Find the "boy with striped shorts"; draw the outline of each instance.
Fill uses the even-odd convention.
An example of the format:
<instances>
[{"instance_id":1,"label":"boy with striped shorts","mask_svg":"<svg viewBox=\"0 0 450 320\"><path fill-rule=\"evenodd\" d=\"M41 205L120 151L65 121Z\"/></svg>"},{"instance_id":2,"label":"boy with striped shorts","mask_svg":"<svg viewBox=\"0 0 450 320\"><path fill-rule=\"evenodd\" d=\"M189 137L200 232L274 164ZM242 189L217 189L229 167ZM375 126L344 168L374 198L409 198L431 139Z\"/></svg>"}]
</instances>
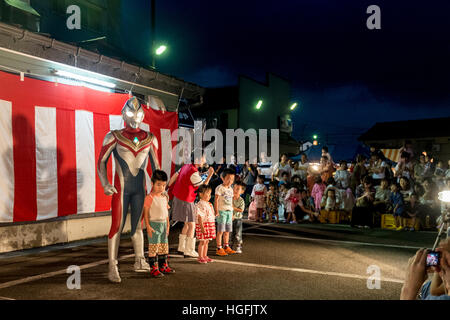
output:
<instances>
[{"instance_id":1,"label":"boy with striped shorts","mask_svg":"<svg viewBox=\"0 0 450 320\"><path fill-rule=\"evenodd\" d=\"M162 277L166 274L174 273L175 271L168 266L168 256L169 250L168 237L170 225L168 211L169 207L168 202L168 197L165 191L166 184L168 179L167 174L163 171L159 170L155 170L152 175L152 189L149 195L146 196L144 203L144 216L148 237L149 246L148 253L148 262L151 268L150 273L152 277Z\"/></svg>"}]
</instances>

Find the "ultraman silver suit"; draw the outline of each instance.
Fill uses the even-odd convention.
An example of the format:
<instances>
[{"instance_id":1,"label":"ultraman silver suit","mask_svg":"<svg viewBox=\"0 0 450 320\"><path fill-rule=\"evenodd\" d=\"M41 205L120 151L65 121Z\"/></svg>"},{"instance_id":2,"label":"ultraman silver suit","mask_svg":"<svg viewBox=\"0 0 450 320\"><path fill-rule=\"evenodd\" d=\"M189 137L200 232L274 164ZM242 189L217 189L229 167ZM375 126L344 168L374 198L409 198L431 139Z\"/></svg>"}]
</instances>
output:
<instances>
[{"instance_id":1,"label":"ultraman silver suit","mask_svg":"<svg viewBox=\"0 0 450 320\"><path fill-rule=\"evenodd\" d=\"M150 268L144 257L144 239L142 227L142 211L147 187L149 190L151 186L146 186L146 169L149 161L153 171L160 168L157 156L158 143L154 135L138 128L144 118L144 112L137 98L133 97L127 101L122 109L122 116L126 125L124 129L111 131L105 136L98 160L97 169L100 180L106 195L112 195L112 221L108 239L109 272L108 277L112 282L121 282L117 265L117 260L120 238L129 208L131 213L131 237L135 254L135 262L134 269L138 272L149 271ZM107 177L107 163L111 154L114 154L115 172L114 185L111 185Z\"/></svg>"}]
</instances>

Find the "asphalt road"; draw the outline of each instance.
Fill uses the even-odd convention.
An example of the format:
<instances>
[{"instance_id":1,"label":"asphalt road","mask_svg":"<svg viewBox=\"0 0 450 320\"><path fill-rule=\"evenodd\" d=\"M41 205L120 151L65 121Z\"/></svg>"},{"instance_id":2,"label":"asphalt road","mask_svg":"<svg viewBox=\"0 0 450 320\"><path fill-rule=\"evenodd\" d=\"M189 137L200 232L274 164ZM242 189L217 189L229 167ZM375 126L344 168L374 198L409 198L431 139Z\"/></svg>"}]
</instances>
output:
<instances>
[{"instance_id":1,"label":"asphalt road","mask_svg":"<svg viewBox=\"0 0 450 320\"><path fill-rule=\"evenodd\" d=\"M133 271L134 256L131 241L127 236L121 240L119 268L122 279L120 284L110 283L107 278L107 239L99 239L68 245L61 245L0 255L0 299L90 300L105 299L141 300L146 299L183 300L224 299L228 300L331 299L361 299L365 300L398 299L408 259L421 247L431 247L437 233L427 232L399 232L384 230L360 230L340 225L305 225L259 224L246 222L244 226L244 249L242 254L217 258L214 254L214 241L210 247L210 257L216 261L206 265L199 264L193 259L185 259L175 252L180 226L175 226L170 235L171 255L170 264L177 272L160 279L150 278L148 273L137 273ZM67 280L70 275L66 271L70 265L81 266L81 289L67 289ZM381 278L380 288L368 289L368 279L373 273L371 266L379 269Z\"/></svg>"}]
</instances>

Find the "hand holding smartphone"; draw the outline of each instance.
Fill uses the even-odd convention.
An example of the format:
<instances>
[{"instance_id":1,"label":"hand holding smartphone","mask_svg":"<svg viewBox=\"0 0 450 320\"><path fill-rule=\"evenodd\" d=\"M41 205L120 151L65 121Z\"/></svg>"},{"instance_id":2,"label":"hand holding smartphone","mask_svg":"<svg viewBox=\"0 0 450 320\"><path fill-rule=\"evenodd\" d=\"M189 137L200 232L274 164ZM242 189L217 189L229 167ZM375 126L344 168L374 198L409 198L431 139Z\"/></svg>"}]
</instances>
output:
<instances>
[{"instance_id":1,"label":"hand holding smartphone","mask_svg":"<svg viewBox=\"0 0 450 320\"><path fill-rule=\"evenodd\" d=\"M431 250L427 252L426 262L426 266L427 268L436 267L440 265L440 252L439 252Z\"/></svg>"}]
</instances>

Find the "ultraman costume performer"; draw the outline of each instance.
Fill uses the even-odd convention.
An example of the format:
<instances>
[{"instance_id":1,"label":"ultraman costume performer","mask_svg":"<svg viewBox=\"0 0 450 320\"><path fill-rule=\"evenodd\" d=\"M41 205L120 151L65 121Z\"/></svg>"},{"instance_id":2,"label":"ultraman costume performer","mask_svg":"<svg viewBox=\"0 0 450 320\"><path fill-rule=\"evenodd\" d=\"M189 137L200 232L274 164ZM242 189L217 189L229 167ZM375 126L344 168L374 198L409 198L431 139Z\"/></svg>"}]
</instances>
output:
<instances>
[{"instance_id":1,"label":"ultraman costume performer","mask_svg":"<svg viewBox=\"0 0 450 320\"><path fill-rule=\"evenodd\" d=\"M121 280L118 269L117 261L120 238L125 222L129 206L131 213L131 237L135 254L135 261L134 268L136 272L150 271L150 267L144 258L144 239L142 227L142 219L143 205L146 193L146 169L149 161L153 171L160 168L157 156L157 140L154 135L138 128L144 119L144 112L136 97L132 97L125 104L122 110L123 119L126 125L125 129L111 131L105 136L97 165L98 174L106 195L112 195L112 223L108 238L109 280L113 282L120 282ZM109 183L106 165L111 154L114 154L115 171L114 186Z\"/></svg>"}]
</instances>

